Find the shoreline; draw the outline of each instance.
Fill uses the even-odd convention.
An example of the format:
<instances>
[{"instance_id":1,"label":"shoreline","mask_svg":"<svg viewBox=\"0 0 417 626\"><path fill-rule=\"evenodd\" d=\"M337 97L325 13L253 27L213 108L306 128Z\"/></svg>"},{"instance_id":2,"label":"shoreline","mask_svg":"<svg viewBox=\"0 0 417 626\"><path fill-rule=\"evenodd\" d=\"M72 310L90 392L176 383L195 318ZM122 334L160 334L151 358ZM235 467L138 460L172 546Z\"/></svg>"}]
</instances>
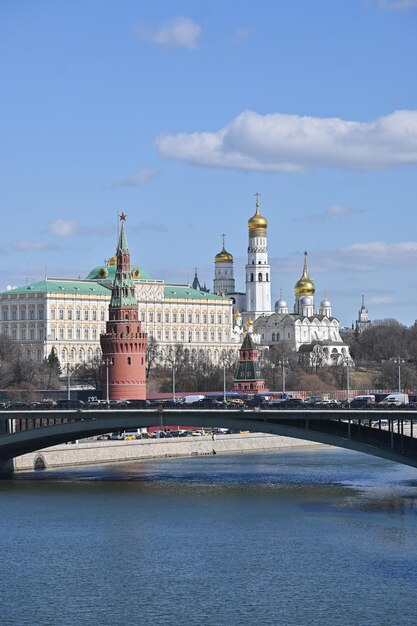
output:
<instances>
[{"instance_id":1,"label":"shoreline","mask_svg":"<svg viewBox=\"0 0 417 626\"><path fill-rule=\"evenodd\" d=\"M189 457L206 455L251 452L281 451L290 449L329 448L326 445L309 441L261 433L216 435L213 441L211 435L173 439L140 440L128 441L108 441L84 440L73 444L69 443L43 449L17 457L13 459L14 472L18 472L77 466L102 465L161 458Z\"/></svg>"}]
</instances>

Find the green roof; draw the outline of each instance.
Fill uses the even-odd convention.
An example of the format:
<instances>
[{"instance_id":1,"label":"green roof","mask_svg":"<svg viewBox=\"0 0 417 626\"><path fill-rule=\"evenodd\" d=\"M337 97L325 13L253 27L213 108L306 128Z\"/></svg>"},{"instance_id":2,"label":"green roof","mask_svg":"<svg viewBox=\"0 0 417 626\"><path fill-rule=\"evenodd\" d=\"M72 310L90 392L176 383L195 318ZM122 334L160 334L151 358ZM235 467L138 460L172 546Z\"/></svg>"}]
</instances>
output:
<instances>
[{"instance_id":1,"label":"green roof","mask_svg":"<svg viewBox=\"0 0 417 626\"><path fill-rule=\"evenodd\" d=\"M41 281L10 290L4 291L1 295L25 294L36 293L44 293L84 295L110 295L109 288L95 281L79 280L53 279L46 279Z\"/></svg>"},{"instance_id":2,"label":"green roof","mask_svg":"<svg viewBox=\"0 0 417 626\"><path fill-rule=\"evenodd\" d=\"M92 269L86 277L87 280L98 280L104 283L112 283L114 279L117 268L117 265L111 265L103 264ZM131 271L134 275L136 269L139 273L138 279L153 280L151 276L143 269L135 265L131 265ZM132 276L136 279L136 275Z\"/></svg>"},{"instance_id":3,"label":"green roof","mask_svg":"<svg viewBox=\"0 0 417 626\"><path fill-rule=\"evenodd\" d=\"M174 285L164 285L164 297L171 299L189 299L193 300L198 299L217 300L220 302L228 301L230 298L219 296L214 294L199 290L193 289L192 287L181 285L182 286Z\"/></svg>"}]
</instances>

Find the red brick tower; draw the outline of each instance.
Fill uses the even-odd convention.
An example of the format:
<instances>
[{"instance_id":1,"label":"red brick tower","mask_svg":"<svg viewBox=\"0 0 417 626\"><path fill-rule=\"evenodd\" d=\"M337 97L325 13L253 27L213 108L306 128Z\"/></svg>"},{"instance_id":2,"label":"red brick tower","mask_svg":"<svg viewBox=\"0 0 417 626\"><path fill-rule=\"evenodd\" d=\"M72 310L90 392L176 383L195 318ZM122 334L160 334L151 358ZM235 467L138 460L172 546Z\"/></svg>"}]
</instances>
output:
<instances>
[{"instance_id":1,"label":"red brick tower","mask_svg":"<svg viewBox=\"0 0 417 626\"><path fill-rule=\"evenodd\" d=\"M103 355L103 364L102 383L103 397L109 400L132 399L146 399L146 378L145 361L147 342L147 334L141 331L141 325L138 315L138 306L135 294L135 290L130 268L130 255L124 228L126 216L123 212L120 216L121 224L121 229L116 253L117 265L109 308L109 320L106 324L106 332L99 337Z\"/></svg>"},{"instance_id":2,"label":"red brick tower","mask_svg":"<svg viewBox=\"0 0 417 626\"><path fill-rule=\"evenodd\" d=\"M235 377L233 388L234 391L255 394L265 391L265 382L260 373L260 366L258 360L258 351L255 346L252 339L251 334L247 332L239 352L239 361Z\"/></svg>"}]
</instances>

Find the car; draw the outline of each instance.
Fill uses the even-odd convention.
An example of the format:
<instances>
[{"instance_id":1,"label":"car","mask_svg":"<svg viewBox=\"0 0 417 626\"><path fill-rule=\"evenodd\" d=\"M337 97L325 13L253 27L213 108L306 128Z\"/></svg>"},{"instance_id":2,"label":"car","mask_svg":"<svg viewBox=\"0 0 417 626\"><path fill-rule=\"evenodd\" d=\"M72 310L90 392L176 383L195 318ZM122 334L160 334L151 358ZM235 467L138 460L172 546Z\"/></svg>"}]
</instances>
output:
<instances>
[{"instance_id":1,"label":"car","mask_svg":"<svg viewBox=\"0 0 417 626\"><path fill-rule=\"evenodd\" d=\"M295 408L304 406L305 404L304 400L300 398L290 398L286 400L284 400L281 404L281 405L283 409L290 408Z\"/></svg>"},{"instance_id":2,"label":"car","mask_svg":"<svg viewBox=\"0 0 417 626\"><path fill-rule=\"evenodd\" d=\"M74 409L78 408L79 409L83 407L84 407L84 403L82 400L78 400L62 399L63 400L58 400L56 404L58 409Z\"/></svg>"}]
</instances>

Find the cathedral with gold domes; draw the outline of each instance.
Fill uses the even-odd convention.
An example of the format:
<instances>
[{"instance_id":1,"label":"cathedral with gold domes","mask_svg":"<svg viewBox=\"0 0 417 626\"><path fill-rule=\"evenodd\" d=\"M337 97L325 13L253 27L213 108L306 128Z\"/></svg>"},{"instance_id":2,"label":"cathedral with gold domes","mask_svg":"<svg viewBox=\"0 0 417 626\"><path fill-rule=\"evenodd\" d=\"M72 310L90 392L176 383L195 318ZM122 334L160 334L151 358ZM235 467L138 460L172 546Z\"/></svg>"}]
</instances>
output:
<instances>
[{"instance_id":1,"label":"cathedral with gold domes","mask_svg":"<svg viewBox=\"0 0 417 626\"><path fill-rule=\"evenodd\" d=\"M294 287L294 305L292 313L281 295L273 308L271 302L271 269L268 258L267 219L259 212L259 194L255 194L256 198L255 214L248 220L248 254L245 269L245 292L236 292L233 268L233 255L226 251L223 237L223 248L215 257L215 275L213 289L215 293L229 296L233 300L235 321L233 333L236 342L240 343L245 332L250 332L255 343L268 348L282 341L291 349L306 355L306 360L316 364L336 364L350 358L348 345L341 339L339 320L333 316L331 303L325 296L317 307L315 303L315 286L309 274L308 265L308 253L304 252L304 262L302 274Z\"/></svg>"}]
</instances>

